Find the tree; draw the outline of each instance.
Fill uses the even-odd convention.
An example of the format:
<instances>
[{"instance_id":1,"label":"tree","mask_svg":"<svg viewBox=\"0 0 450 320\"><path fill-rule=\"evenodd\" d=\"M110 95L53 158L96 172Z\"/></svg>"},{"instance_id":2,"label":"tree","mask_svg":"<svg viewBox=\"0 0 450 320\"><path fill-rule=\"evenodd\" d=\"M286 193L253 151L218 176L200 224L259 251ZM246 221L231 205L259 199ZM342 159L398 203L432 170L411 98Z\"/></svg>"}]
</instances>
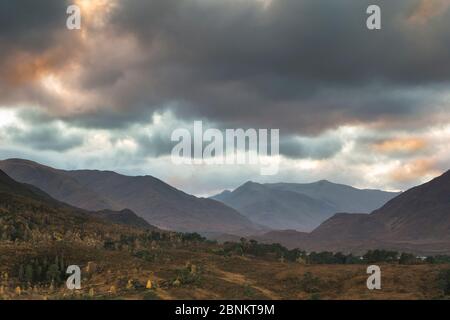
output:
<instances>
[{"instance_id":1,"label":"tree","mask_svg":"<svg viewBox=\"0 0 450 320\"><path fill-rule=\"evenodd\" d=\"M438 279L439 286L445 295L450 295L450 269L448 269L440 272Z\"/></svg>"},{"instance_id":2,"label":"tree","mask_svg":"<svg viewBox=\"0 0 450 320\"><path fill-rule=\"evenodd\" d=\"M60 272L57 264L51 264L47 272L47 280L49 281L53 281L57 283L58 283L61 281L60 276Z\"/></svg>"},{"instance_id":3,"label":"tree","mask_svg":"<svg viewBox=\"0 0 450 320\"><path fill-rule=\"evenodd\" d=\"M25 268L24 280L27 282L32 283L34 278L34 274L32 265L28 264L27 264Z\"/></svg>"},{"instance_id":4,"label":"tree","mask_svg":"<svg viewBox=\"0 0 450 320\"><path fill-rule=\"evenodd\" d=\"M23 281L24 279L24 268L22 264L20 264L18 272L18 277L20 281Z\"/></svg>"},{"instance_id":5,"label":"tree","mask_svg":"<svg viewBox=\"0 0 450 320\"><path fill-rule=\"evenodd\" d=\"M402 253L399 260L399 264L406 265L413 264L417 262L417 261L416 257L412 254L404 253Z\"/></svg>"},{"instance_id":6,"label":"tree","mask_svg":"<svg viewBox=\"0 0 450 320\"><path fill-rule=\"evenodd\" d=\"M375 250L369 250L363 257L365 261L365 262L369 263L386 262L392 262L397 261L398 257L398 253L394 251L378 250L379 249Z\"/></svg>"}]
</instances>

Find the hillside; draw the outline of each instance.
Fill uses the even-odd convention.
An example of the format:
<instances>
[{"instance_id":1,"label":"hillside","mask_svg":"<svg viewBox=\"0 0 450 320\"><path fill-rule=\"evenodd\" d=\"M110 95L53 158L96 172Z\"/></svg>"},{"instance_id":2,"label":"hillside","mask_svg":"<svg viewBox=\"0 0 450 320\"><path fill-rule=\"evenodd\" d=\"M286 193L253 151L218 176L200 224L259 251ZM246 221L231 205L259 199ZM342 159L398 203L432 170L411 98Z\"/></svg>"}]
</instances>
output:
<instances>
[{"instance_id":1,"label":"hillside","mask_svg":"<svg viewBox=\"0 0 450 320\"><path fill-rule=\"evenodd\" d=\"M85 210L76 208L53 199L48 195L34 187L16 182L0 170L0 224L2 227L0 230L0 239L18 241L16 240L31 241L36 245L47 240L56 238L77 242L82 242L85 235L94 241L98 241L102 238L101 234L126 232L130 227L125 225L121 226L109 221L108 217L101 217Z\"/></svg>"},{"instance_id":2,"label":"hillside","mask_svg":"<svg viewBox=\"0 0 450 320\"><path fill-rule=\"evenodd\" d=\"M109 221L113 223L131 226L139 228L152 229L157 229L151 225L146 221L142 218L138 216L132 211L128 209L124 209L120 211L106 210L106 209L93 213L97 216L105 220Z\"/></svg>"}]
</instances>

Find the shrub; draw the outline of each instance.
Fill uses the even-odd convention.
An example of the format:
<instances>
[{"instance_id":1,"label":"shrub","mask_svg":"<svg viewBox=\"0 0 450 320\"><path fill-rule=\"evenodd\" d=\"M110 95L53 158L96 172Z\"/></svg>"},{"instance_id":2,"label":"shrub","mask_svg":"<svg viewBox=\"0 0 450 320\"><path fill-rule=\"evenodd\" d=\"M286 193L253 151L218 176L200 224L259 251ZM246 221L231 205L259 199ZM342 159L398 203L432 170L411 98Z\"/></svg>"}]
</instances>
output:
<instances>
[{"instance_id":1,"label":"shrub","mask_svg":"<svg viewBox=\"0 0 450 320\"><path fill-rule=\"evenodd\" d=\"M301 279L300 278L299 284L302 290L308 293L315 293L319 292L319 288L321 282L319 278L314 276L310 272L306 272Z\"/></svg>"},{"instance_id":2,"label":"shrub","mask_svg":"<svg viewBox=\"0 0 450 320\"><path fill-rule=\"evenodd\" d=\"M369 263L386 262L394 262L398 260L398 252L392 251L380 250L376 249L378 250L369 250L363 257L365 262Z\"/></svg>"},{"instance_id":3,"label":"shrub","mask_svg":"<svg viewBox=\"0 0 450 320\"><path fill-rule=\"evenodd\" d=\"M446 269L446 270L441 271L438 276L438 283L439 287L443 292L444 295L450 295L450 269Z\"/></svg>"},{"instance_id":4,"label":"shrub","mask_svg":"<svg viewBox=\"0 0 450 320\"><path fill-rule=\"evenodd\" d=\"M406 253L402 253L399 259L399 264L405 265L409 265L418 263L418 260L415 255Z\"/></svg>"}]
</instances>

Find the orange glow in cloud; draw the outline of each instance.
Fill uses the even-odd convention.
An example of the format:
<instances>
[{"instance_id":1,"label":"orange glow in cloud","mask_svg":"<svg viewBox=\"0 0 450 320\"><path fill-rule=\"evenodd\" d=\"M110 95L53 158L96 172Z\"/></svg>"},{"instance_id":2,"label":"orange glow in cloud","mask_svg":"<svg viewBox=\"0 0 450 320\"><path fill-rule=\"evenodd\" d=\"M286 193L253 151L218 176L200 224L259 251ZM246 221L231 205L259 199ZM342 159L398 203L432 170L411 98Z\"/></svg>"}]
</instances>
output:
<instances>
[{"instance_id":1,"label":"orange glow in cloud","mask_svg":"<svg viewBox=\"0 0 450 320\"><path fill-rule=\"evenodd\" d=\"M1 78L5 79L8 84L14 86L19 86L37 80L61 66L62 62L67 55L65 54L65 50L53 49L40 55L33 55L29 53L22 52L18 52L13 56L9 58L5 67L6 69Z\"/></svg>"},{"instance_id":2,"label":"orange glow in cloud","mask_svg":"<svg viewBox=\"0 0 450 320\"><path fill-rule=\"evenodd\" d=\"M450 0L422 0L413 14L409 17L408 21L415 24L424 24L428 22L432 18L441 15L447 11L450 7Z\"/></svg>"},{"instance_id":3,"label":"orange glow in cloud","mask_svg":"<svg viewBox=\"0 0 450 320\"><path fill-rule=\"evenodd\" d=\"M77 77L81 76L84 70L83 59L91 52L95 52L96 48L92 46L97 44L97 40L107 39L106 31L107 19L117 4L115 0L76 0L75 4L81 8L81 32L73 31L63 28L55 32L56 44L45 49L40 52L27 52L23 50L12 52L5 57L1 66L3 71L0 75L0 81L10 86L12 90L20 90L24 88L34 88L39 91L44 102L52 101L59 113L67 113L82 112L91 108L98 103L96 93L84 90L78 86Z\"/></svg>"},{"instance_id":4,"label":"orange glow in cloud","mask_svg":"<svg viewBox=\"0 0 450 320\"><path fill-rule=\"evenodd\" d=\"M424 139L418 138L401 138L399 139L394 139L386 140L382 142L378 143L373 146L376 151L383 153L407 153L416 152L424 149L427 145Z\"/></svg>"},{"instance_id":5,"label":"orange glow in cloud","mask_svg":"<svg viewBox=\"0 0 450 320\"><path fill-rule=\"evenodd\" d=\"M34 54L26 52L16 52L7 58L5 66L0 78L6 80L7 83L13 86L18 86L26 84L30 82L39 82L49 74L64 73L64 67L69 65L76 59L77 55L85 49L85 41L87 40L88 32L91 28L101 28L105 26L107 18L116 5L116 1L104 0L78 0L74 2L80 7L81 11L82 24L81 33L73 32L63 29L59 35L61 44L57 47L53 47L39 54Z\"/></svg>"},{"instance_id":6,"label":"orange glow in cloud","mask_svg":"<svg viewBox=\"0 0 450 320\"><path fill-rule=\"evenodd\" d=\"M100 27L104 27L110 14L117 4L116 1L108 0L76 0L75 4L79 6L81 10L82 26L81 30L84 36L86 35L86 29L90 27L94 27L98 28Z\"/></svg>"},{"instance_id":7,"label":"orange glow in cloud","mask_svg":"<svg viewBox=\"0 0 450 320\"><path fill-rule=\"evenodd\" d=\"M390 178L398 182L404 182L413 181L417 180L422 179L427 176L436 176L440 174L440 172L434 168L435 162L434 160L426 159L416 159L409 163L403 165L393 170L390 174Z\"/></svg>"}]
</instances>

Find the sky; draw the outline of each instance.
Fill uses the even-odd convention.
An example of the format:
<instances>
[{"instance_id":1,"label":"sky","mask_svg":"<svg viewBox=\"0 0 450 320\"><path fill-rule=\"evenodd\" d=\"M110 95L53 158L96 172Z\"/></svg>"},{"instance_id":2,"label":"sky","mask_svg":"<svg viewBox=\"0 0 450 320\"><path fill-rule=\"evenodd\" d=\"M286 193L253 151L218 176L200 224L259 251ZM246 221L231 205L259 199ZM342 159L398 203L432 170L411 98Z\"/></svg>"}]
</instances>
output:
<instances>
[{"instance_id":1,"label":"sky","mask_svg":"<svg viewBox=\"0 0 450 320\"><path fill-rule=\"evenodd\" d=\"M260 182L309 182L324 179L363 188L403 190L424 182L450 169L450 2L446 0L155 0L148 1L135 0L1 0L0 5L0 159L25 158L62 169L94 169L111 170L130 175L153 175L186 192L198 195L211 195L226 189L232 189L249 180ZM280 130L280 169L276 176L261 176L259 167L252 165L173 165L170 154L174 144L169 138L175 128L192 127L194 121L201 121L210 128L263 128ZM382 15L382 30L371 31L366 28L366 8L372 4L380 5ZM66 9L71 3L81 7L81 30L68 30Z\"/></svg>"}]
</instances>

